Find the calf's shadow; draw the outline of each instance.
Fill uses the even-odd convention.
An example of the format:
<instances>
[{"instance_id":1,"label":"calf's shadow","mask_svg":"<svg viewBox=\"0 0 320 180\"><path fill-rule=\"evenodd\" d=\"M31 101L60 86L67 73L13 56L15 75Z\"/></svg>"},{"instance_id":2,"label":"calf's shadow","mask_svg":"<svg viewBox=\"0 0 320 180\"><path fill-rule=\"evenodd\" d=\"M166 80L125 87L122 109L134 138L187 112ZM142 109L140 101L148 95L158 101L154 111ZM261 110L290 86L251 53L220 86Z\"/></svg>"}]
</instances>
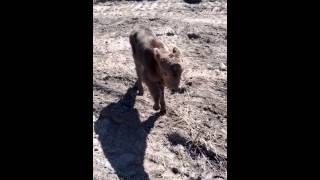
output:
<instances>
[{"instance_id":1,"label":"calf's shadow","mask_svg":"<svg viewBox=\"0 0 320 180\"><path fill-rule=\"evenodd\" d=\"M150 179L144 168L143 163L145 154L147 137L155 122L160 116L159 112L155 113L143 122L141 122L139 112L134 108L135 100L137 93L137 83L136 85L128 89L126 93L118 102L112 103L107 106L102 110L98 119L94 125L94 129L98 136L104 154L117 175L121 179Z\"/></svg>"}]
</instances>

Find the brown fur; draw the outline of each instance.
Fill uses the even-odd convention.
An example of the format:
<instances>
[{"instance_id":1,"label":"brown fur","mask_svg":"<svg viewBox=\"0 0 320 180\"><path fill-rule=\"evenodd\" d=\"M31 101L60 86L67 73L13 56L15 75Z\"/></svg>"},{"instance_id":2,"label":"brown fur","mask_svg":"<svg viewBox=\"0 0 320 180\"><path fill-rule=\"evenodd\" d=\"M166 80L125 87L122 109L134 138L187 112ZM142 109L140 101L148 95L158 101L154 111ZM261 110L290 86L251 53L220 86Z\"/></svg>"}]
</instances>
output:
<instances>
[{"instance_id":1,"label":"brown fur","mask_svg":"<svg viewBox=\"0 0 320 180\"><path fill-rule=\"evenodd\" d=\"M139 95L143 95L144 93L142 82L146 84L154 100L154 104L153 109L158 110L163 114L167 113L166 112L166 106L164 96L164 86L168 87L171 91L176 91L180 89L179 86L181 77L182 69L180 55L180 51L175 47L170 51L166 48L164 44L160 41L150 29L146 27L140 26L139 28L131 32L129 37L132 50L138 78L137 85L138 85Z\"/></svg>"}]
</instances>

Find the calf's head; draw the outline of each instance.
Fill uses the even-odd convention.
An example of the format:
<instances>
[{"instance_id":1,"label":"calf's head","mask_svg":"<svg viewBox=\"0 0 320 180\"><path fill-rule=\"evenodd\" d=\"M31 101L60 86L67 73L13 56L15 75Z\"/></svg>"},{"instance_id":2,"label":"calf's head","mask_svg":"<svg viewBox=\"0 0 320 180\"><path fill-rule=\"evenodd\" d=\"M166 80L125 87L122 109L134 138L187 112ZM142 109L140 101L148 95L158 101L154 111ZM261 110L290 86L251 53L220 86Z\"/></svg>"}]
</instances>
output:
<instances>
[{"instance_id":1,"label":"calf's head","mask_svg":"<svg viewBox=\"0 0 320 180\"><path fill-rule=\"evenodd\" d=\"M178 91L180 88L180 84L181 76L183 69L181 65L182 61L181 57L180 56L181 54L178 48L174 47L170 52L165 51L161 51L160 49L155 48L154 51L154 55L156 60L159 65L161 78L163 79L165 85L173 92Z\"/></svg>"}]
</instances>

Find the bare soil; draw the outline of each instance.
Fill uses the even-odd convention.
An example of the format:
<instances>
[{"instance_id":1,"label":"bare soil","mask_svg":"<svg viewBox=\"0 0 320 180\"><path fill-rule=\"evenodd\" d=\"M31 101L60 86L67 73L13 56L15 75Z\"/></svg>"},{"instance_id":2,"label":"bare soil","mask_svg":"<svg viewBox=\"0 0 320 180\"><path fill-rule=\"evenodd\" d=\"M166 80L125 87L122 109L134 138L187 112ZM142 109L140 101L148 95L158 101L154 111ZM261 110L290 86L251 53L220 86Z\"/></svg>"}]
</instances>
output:
<instances>
[{"instance_id":1,"label":"bare soil","mask_svg":"<svg viewBox=\"0 0 320 180\"><path fill-rule=\"evenodd\" d=\"M170 179L174 180L187 179L227 179L227 38L227 0L202 0L201 2L177 0L158 0L156 1L113 1L95 2L93 6L93 20L94 24L93 43L93 149L93 179L98 180L137 179ZM137 79L128 36L131 31L136 25L147 25L155 32L160 39L170 47L176 46L181 50L184 63L184 70L182 84L187 90L182 94L171 94L167 89L165 95L167 106L167 115L161 116L152 109L153 101L146 87L145 96L136 96L137 90L134 86Z\"/></svg>"}]
</instances>

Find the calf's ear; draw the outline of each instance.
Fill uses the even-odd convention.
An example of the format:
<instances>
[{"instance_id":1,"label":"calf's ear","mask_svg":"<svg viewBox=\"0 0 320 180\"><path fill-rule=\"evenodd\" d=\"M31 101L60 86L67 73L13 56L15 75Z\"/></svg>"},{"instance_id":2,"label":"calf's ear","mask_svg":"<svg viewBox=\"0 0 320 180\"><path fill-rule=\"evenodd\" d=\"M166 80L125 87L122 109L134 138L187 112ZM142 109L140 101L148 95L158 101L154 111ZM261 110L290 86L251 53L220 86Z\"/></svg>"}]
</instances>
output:
<instances>
[{"instance_id":1,"label":"calf's ear","mask_svg":"<svg viewBox=\"0 0 320 180\"><path fill-rule=\"evenodd\" d=\"M158 48L154 48L154 53L153 53L156 60L160 60L160 53Z\"/></svg>"},{"instance_id":2,"label":"calf's ear","mask_svg":"<svg viewBox=\"0 0 320 180\"><path fill-rule=\"evenodd\" d=\"M173 55L174 53L176 57L179 57L181 54L180 50L176 47L174 47L172 51L173 53Z\"/></svg>"}]
</instances>

